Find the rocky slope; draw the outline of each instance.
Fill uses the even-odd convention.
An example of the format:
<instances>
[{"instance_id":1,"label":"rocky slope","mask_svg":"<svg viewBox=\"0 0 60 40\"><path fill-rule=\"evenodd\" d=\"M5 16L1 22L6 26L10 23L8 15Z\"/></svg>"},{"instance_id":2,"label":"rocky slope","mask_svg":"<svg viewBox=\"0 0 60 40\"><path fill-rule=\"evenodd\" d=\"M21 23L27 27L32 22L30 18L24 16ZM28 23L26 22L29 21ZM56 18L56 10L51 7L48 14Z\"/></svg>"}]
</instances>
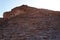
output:
<instances>
[{"instance_id":1,"label":"rocky slope","mask_svg":"<svg viewBox=\"0 0 60 40\"><path fill-rule=\"evenodd\" d=\"M6 11L3 16L3 21L2 23L2 18L0 22L2 25L0 25L0 27L3 27L1 31L1 35L0 40L60 40L60 12L59 11L55 11L44 9L39 9L32 7L30 7L26 5L24 5L17 7L12 9L12 10L7 13ZM5 17L5 15L6 15L6 16Z\"/></svg>"}]
</instances>

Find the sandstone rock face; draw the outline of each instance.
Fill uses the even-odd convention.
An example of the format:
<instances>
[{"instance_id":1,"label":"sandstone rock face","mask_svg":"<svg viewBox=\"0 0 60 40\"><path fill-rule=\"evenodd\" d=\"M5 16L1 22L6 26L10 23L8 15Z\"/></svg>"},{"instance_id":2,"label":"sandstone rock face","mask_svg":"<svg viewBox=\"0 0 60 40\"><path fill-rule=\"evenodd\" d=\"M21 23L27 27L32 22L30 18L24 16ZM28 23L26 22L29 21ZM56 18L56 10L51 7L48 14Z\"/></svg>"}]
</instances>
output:
<instances>
[{"instance_id":1,"label":"sandstone rock face","mask_svg":"<svg viewBox=\"0 0 60 40\"><path fill-rule=\"evenodd\" d=\"M4 20L5 19L9 19L16 16L20 14L27 13L39 13L39 9L38 9L31 7L26 6L28 5L23 5L18 7L17 7L8 12L5 12L3 15ZM32 10L33 10L33 11L32 12Z\"/></svg>"},{"instance_id":2,"label":"sandstone rock face","mask_svg":"<svg viewBox=\"0 0 60 40\"><path fill-rule=\"evenodd\" d=\"M53 11L42 9L38 9L31 7L29 7L25 5L22 6L18 7L17 7L11 10L12 11L10 12L15 14L12 14L16 16L9 18L11 19L5 20L4 19L4 24L2 25L5 25L1 27L3 27L3 32L2 30L3 34L1 32L1 36L2 36L0 39L3 40L60 40L60 17L59 12L55 11ZM9 13L8 12L8 14L9 14ZM9 17L10 17L10 16L9 15ZM2 39L2 37L3 37L3 38Z\"/></svg>"},{"instance_id":3,"label":"sandstone rock face","mask_svg":"<svg viewBox=\"0 0 60 40\"><path fill-rule=\"evenodd\" d=\"M4 12L3 17L5 19L9 19L14 16L14 14L10 12Z\"/></svg>"},{"instance_id":4,"label":"sandstone rock face","mask_svg":"<svg viewBox=\"0 0 60 40\"><path fill-rule=\"evenodd\" d=\"M24 11L23 10L15 9L13 10L12 11L13 15L16 16L22 13L24 13Z\"/></svg>"}]
</instances>

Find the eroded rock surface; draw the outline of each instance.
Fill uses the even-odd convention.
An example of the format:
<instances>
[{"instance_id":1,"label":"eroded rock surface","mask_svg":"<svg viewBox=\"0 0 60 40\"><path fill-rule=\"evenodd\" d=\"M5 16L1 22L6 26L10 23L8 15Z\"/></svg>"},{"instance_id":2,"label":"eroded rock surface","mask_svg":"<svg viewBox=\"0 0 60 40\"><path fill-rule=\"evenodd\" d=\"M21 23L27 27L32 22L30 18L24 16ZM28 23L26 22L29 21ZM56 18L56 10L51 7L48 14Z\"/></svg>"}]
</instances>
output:
<instances>
[{"instance_id":1,"label":"eroded rock surface","mask_svg":"<svg viewBox=\"0 0 60 40\"><path fill-rule=\"evenodd\" d=\"M25 5L19 7L16 7L16 9L15 8L14 9L13 8L11 12L14 13L15 16L10 18L11 18L4 21L4 26L3 26L4 28L3 28L3 38L1 38L1 40L60 40L60 15L58 11L50 11L50 10L45 10L45 9L37 9L32 7L29 7ZM18 14L18 15L15 15L15 12L16 12L16 14ZM19 9L19 12L17 11ZM21 12L20 10L22 10ZM15 11L14 10L15 9ZM19 8L20 8L20 9ZM25 9L24 8L25 8ZM17 9L17 10L16 9Z\"/></svg>"}]
</instances>

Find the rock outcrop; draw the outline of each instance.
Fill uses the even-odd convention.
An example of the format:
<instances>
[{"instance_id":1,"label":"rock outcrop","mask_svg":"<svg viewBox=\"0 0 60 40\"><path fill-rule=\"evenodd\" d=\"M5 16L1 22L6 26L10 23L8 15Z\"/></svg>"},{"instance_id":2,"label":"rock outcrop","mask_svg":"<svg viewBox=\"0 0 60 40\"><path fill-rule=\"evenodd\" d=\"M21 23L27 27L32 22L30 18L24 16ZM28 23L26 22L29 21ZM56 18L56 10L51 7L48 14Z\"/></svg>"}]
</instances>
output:
<instances>
[{"instance_id":1,"label":"rock outcrop","mask_svg":"<svg viewBox=\"0 0 60 40\"><path fill-rule=\"evenodd\" d=\"M14 16L13 13L9 12L4 12L3 17L4 19L8 19Z\"/></svg>"},{"instance_id":2,"label":"rock outcrop","mask_svg":"<svg viewBox=\"0 0 60 40\"><path fill-rule=\"evenodd\" d=\"M7 12L6 11L3 15L3 17L0 21L0 23L2 23L2 25L0 25L0 27L3 27L0 34L1 34L0 39L1 40L60 40L60 12L59 11L55 11L44 9L39 9L32 7L30 7L26 5L23 5L12 9L11 11Z\"/></svg>"}]
</instances>

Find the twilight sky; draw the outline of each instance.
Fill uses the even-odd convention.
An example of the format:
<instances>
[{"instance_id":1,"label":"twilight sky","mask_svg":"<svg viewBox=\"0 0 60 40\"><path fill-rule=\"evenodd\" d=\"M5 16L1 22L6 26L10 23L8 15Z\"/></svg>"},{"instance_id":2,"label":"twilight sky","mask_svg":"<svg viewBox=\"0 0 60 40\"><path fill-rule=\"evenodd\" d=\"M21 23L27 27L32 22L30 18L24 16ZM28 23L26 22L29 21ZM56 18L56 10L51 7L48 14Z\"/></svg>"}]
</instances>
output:
<instances>
[{"instance_id":1,"label":"twilight sky","mask_svg":"<svg viewBox=\"0 0 60 40\"><path fill-rule=\"evenodd\" d=\"M53 10L60 11L60 0L0 0L0 17L2 17L4 12L7 11L9 11L13 8L17 6L23 5L23 4L27 5L38 8L43 8Z\"/></svg>"}]
</instances>

